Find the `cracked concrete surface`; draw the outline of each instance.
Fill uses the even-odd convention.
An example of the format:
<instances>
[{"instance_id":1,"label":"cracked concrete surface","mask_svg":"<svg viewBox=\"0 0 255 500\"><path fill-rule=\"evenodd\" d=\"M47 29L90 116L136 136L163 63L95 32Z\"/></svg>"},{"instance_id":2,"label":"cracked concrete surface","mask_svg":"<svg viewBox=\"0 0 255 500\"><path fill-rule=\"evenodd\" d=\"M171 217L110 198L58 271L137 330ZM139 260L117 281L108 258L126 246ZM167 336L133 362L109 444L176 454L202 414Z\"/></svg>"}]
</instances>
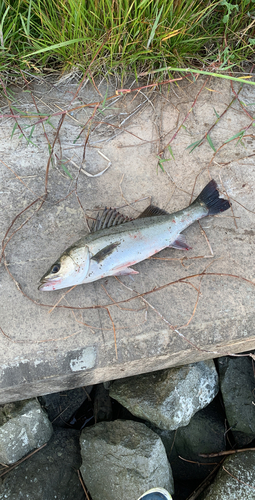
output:
<instances>
[{"instance_id":1,"label":"cracked concrete surface","mask_svg":"<svg viewBox=\"0 0 255 500\"><path fill-rule=\"evenodd\" d=\"M13 233L5 248L5 260L0 267L0 320L1 334L0 403L128 376L255 348L254 275L254 214L255 146L252 120L255 110L255 89L246 85L239 94L240 102L236 99L200 146L190 153L189 145L201 139L224 111L234 97L229 82L212 79L205 85L186 121L182 124L205 80L199 78L196 83L187 80L161 89L117 96L114 88L103 83L99 88L102 95L115 96L92 116L96 106L83 106L103 99L88 85L82 89L78 97L71 103L78 84L55 85L49 82L31 84L29 92L13 87L14 96L13 109L19 125L29 140L25 140L10 113L6 100L1 100L0 155L0 236L2 240L10 227L5 243ZM194 193L198 194L211 177L215 178L221 190L230 197L233 209L218 216L206 218L184 230L187 240L192 249L187 253L168 248L152 259L136 264L138 275L122 277L121 281L128 287L141 293L188 276L199 275L206 269L208 276L196 276L147 295L146 302L138 299L116 306L109 306L112 322L106 309L81 309L95 305L104 305L129 298L134 294L113 277L77 287L61 298L67 290L40 292L37 288L39 279L64 249L87 232L84 211L93 216L100 207L111 206L134 218L151 202L173 213L189 204L194 185ZM40 209L40 200L25 211L26 207L44 194L46 168L49 155L48 141L52 145L56 135L62 110L68 110L55 143L48 178L48 196ZM86 137L85 169L93 175L101 171L109 164L99 151L111 161L111 167L99 177L89 177L80 171L75 194L75 182L82 159ZM37 116L32 94L40 112L50 117L43 121ZM163 149L163 164L164 172L159 166L157 157ZM243 136L226 143L226 141L244 129ZM166 146L180 126L179 132L171 143L171 153ZM53 308L56 303L71 308ZM180 333L169 328L172 324ZM217 153L211 148L210 139Z\"/></svg>"}]
</instances>

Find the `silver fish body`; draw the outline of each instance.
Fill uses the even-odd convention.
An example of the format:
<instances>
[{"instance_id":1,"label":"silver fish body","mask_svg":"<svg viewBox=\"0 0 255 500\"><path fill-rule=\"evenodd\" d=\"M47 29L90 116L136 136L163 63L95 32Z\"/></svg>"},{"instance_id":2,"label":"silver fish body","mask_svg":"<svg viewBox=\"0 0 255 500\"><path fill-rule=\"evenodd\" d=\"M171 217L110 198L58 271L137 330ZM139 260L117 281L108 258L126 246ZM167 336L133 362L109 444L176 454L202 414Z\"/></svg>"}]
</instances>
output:
<instances>
[{"instance_id":1,"label":"silver fish body","mask_svg":"<svg viewBox=\"0 0 255 500\"><path fill-rule=\"evenodd\" d=\"M198 198L188 207L172 214L167 214L159 209L155 209L165 214L131 220L118 225L101 229L82 238L66 250L41 279L39 289L44 291L59 289L79 284L92 282L107 276L114 276L137 273L131 266L146 259L167 247L172 247L180 249L189 249L184 238L180 233L194 222L208 215L218 213L230 207L228 201L221 199L217 190L215 181L211 181L204 189Z\"/></svg>"}]
</instances>

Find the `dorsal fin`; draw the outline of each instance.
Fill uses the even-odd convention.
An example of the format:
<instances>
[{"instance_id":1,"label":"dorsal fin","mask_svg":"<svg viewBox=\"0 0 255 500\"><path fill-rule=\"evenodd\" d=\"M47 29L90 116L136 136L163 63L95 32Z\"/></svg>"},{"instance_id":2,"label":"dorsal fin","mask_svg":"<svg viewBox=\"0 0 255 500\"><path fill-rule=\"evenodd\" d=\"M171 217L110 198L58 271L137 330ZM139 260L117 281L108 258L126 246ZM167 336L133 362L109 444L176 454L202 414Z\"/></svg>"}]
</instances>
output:
<instances>
[{"instance_id":1,"label":"dorsal fin","mask_svg":"<svg viewBox=\"0 0 255 500\"><path fill-rule=\"evenodd\" d=\"M93 222L91 226L91 232L93 233L102 229L108 228L122 224L134 220L134 219L127 217L120 213L115 209L105 207L103 213L98 212L96 218ZM137 218L143 218L164 215L169 215L168 212L153 205L149 205Z\"/></svg>"},{"instance_id":2,"label":"dorsal fin","mask_svg":"<svg viewBox=\"0 0 255 500\"><path fill-rule=\"evenodd\" d=\"M158 207L153 205L149 205L137 218L143 218L157 216L164 215L168 215L170 214L166 211Z\"/></svg>"},{"instance_id":3,"label":"dorsal fin","mask_svg":"<svg viewBox=\"0 0 255 500\"><path fill-rule=\"evenodd\" d=\"M120 213L115 209L105 207L103 213L98 212L96 219L97 220L94 220L91 226L91 231L92 233L102 229L109 228L113 226L119 225L132 220L134 220L128 217L127 217Z\"/></svg>"}]
</instances>

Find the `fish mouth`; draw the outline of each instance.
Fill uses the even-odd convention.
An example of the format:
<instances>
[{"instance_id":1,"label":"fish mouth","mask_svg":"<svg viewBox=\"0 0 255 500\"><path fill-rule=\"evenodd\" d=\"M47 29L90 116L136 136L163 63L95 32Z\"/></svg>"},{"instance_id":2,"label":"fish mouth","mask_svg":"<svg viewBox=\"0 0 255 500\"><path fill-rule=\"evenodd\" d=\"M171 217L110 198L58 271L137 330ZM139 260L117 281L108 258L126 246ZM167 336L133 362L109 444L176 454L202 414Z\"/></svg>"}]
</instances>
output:
<instances>
[{"instance_id":1,"label":"fish mouth","mask_svg":"<svg viewBox=\"0 0 255 500\"><path fill-rule=\"evenodd\" d=\"M50 290L54 290L54 285L56 285L60 283L61 282L61 278L57 277L59 278L42 278L40 279L40 283L38 287L38 290L45 291L46 289L46 291L50 289Z\"/></svg>"}]
</instances>

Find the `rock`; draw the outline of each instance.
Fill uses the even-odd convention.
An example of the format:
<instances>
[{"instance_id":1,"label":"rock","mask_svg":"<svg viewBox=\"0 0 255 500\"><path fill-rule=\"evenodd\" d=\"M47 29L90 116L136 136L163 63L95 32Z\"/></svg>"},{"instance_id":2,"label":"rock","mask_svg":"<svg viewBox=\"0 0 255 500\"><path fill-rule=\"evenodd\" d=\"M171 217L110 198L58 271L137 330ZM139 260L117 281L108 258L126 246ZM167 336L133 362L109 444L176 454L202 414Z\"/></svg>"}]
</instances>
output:
<instances>
[{"instance_id":1,"label":"rock","mask_svg":"<svg viewBox=\"0 0 255 500\"><path fill-rule=\"evenodd\" d=\"M45 395L38 398L41 404L47 412L50 421L59 426L64 427L74 413L80 407L92 390L93 386L88 387L82 387L70 390Z\"/></svg>"},{"instance_id":2,"label":"rock","mask_svg":"<svg viewBox=\"0 0 255 500\"><path fill-rule=\"evenodd\" d=\"M32 450L41 446L49 440L53 431L52 426L47 416L36 399L20 401L14 403L8 403L0 408L0 462L7 464L11 464L15 462Z\"/></svg>"},{"instance_id":3,"label":"rock","mask_svg":"<svg viewBox=\"0 0 255 500\"><path fill-rule=\"evenodd\" d=\"M176 431L167 431L153 428L161 438L165 447L172 470L174 478L181 481L203 480L215 467L215 462L222 460L222 457L210 458L205 458L198 456L202 453L206 454L219 452L225 449L225 441L224 436L225 432L224 419L224 415L219 405L215 400L205 408L195 414L187 426L178 428Z\"/></svg>"},{"instance_id":4,"label":"rock","mask_svg":"<svg viewBox=\"0 0 255 500\"><path fill-rule=\"evenodd\" d=\"M174 489L172 474L163 444L159 436L142 423L123 420L116 420L112 422L102 422L94 426L83 430L80 439L82 459L81 473L93 500L106 500L135 499L147 490L153 487L158 486L165 488L172 494Z\"/></svg>"},{"instance_id":5,"label":"rock","mask_svg":"<svg viewBox=\"0 0 255 500\"><path fill-rule=\"evenodd\" d=\"M224 403L227 419L237 445L241 447L254 440L255 430L254 387L255 389L252 361L249 357L232 358L228 357L223 357L218 359L220 386Z\"/></svg>"},{"instance_id":6,"label":"rock","mask_svg":"<svg viewBox=\"0 0 255 500\"><path fill-rule=\"evenodd\" d=\"M134 377L130 377L113 382L110 388L110 396L118 401L130 411L134 415L154 423L158 427L162 429L174 430L181 426L187 425L194 414L202 408L208 405L216 395L218 391L218 376L213 361L210 360L183 366L178 368L173 368Z\"/></svg>"},{"instance_id":7,"label":"rock","mask_svg":"<svg viewBox=\"0 0 255 500\"><path fill-rule=\"evenodd\" d=\"M203 495L201 500L255 500L255 476L254 472L255 468L255 451L246 451L248 452L239 453L235 455L232 455L224 461L224 468L229 472L227 472L222 468L214 480L212 484Z\"/></svg>"},{"instance_id":8,"label":"rock","mask_svg":"<svg viewBox=\"0 0 255 500\"><path fill-rule=\"evenodd\" d=\"M79 447L79 432L74 430L58 428L54 433L49 443L30 458L22 463L4 477L3 483L0 487L0 500L85 500L85 495L79 480L77 472L80 466L81 462Z\"/></svg>"}]
</instances>

